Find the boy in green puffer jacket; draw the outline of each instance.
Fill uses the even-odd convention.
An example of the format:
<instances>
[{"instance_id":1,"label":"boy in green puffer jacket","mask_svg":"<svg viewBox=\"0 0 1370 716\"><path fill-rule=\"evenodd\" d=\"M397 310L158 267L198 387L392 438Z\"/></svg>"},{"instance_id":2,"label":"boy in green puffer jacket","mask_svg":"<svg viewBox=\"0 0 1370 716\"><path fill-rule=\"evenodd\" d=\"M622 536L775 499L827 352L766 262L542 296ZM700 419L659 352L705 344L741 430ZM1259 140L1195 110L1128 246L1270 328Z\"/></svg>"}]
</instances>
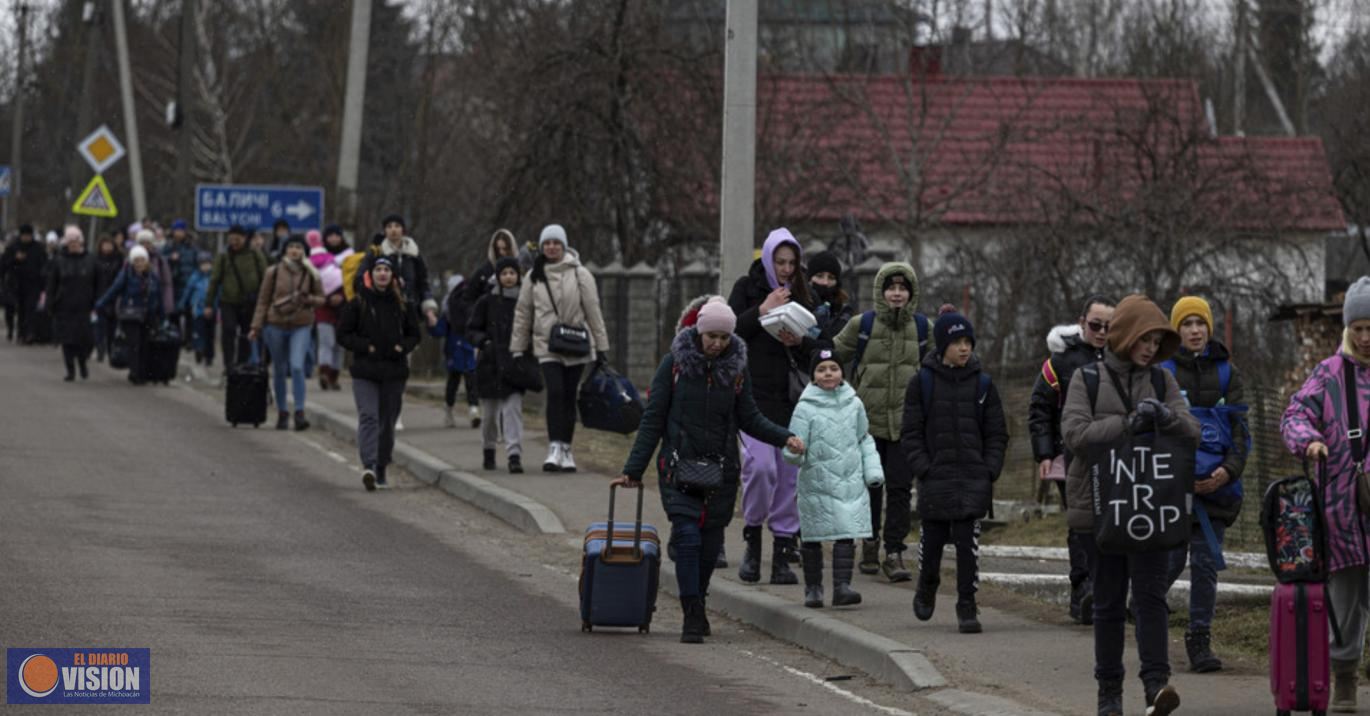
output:
<instances>
[{"instance_id":1,"label":"boy in green puffer jacket","mask_svg":"<svg viewBox=\"0 0 1370 716\"><path fill-rule=\"evenodd\" d=\"M800 467L797 479L797 499L801 533L804 538L801 549L805 588L805 607L822 608L822 541L833 541L833 606L859 605L862 596L850 588L855 556L854 539L871 534L868 488L878 488L885 480L873 438L869 435L866 411L855 390L843 380L843 369L831 349L821 349L815 353L810 371L811 382L803 392L791 418L790 432L806 443L803 455L784 450L784 460Z\"/></svg>"},{"instance_id":2,"label":"boy in green puffer jacket","mask_svg":"<svg viewBox=\"0 0 1370 716\"><path fill-rule=\"evenodd\" d=\"M913 476L899 446L905 388L918 370L929 343L930 323L917 309L919 294L916 274L911 264L895 261L882 266L874 279L875 310L852 318L833 341L836 357L843 366L852 366L844 372L866 408L869 426L885 477L884 485L869 488L872 534L862 542L860 571L866 575L882 571L890 582L910 581L912 574L902 559L911 525ZM885 561L879 561L882 502L887 504L883 534Z\"/></svg>"}]
</instances>

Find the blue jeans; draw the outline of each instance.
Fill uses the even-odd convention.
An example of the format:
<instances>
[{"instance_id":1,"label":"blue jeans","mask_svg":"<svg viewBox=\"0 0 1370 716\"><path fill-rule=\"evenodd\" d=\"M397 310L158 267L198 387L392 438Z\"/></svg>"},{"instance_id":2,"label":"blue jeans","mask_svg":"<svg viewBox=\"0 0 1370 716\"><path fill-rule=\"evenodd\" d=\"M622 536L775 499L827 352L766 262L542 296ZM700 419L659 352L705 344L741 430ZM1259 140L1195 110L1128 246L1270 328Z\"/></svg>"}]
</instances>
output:
<instances>
[{"instance_id":1,"label":"blue jeans","mask_svg":"<svg viewBox=\"0 0 1370 716\"><path fill-rule=\"evenodd\" d=\"M1170 674L1168 658L1168 610L1166 604L1167 580L1171 551L1119 555L1099 553L1093 575L1094 610L1095 675L1097 681L1120 681L1125 676L1123 657L1129 585L1134 593L1135 633L1141 666L1140 677L1144 683L1166 682Z\"/></svg>"},{"instance_id":2,"label":"blue jeans","mask_svg":"<svg viewBox=\"0 0 1370 716\"><path fill-rule=\"evenodd\" d=\"M1189 631L1206 631L1210 629L1214 614L1218 576L1214 556L1202 530L1197 523L1193 527L1189 543L1178 548L1171 552L1168 584L1172 586L1183 572L1188 559L1190 571L1190 592ZM1210 520L1221 551L1226 527L1220 521Z\"/></svg>"},{"instance_id":3,"label":"blue jeans","mask_svg":"<svg viewBox=\"0 0 1370 716\"><path fill-rule=\"evenodd\" d=\"M305 406L306 380L305 363L311 340L311 330L308 326L290 329L267 325L263 329L262 336L271 355L273 378L273 386L277 410L288 411L285 380L288 369L291 379L295 411L303 410Z\"/></svg>"},{"instance_id":4,"label":"blue jeans","mask_svg":"<svg viewBox=\"0 0 1370 716\"><path fill-rule=\"evenodd\" d=\"M680 597L706 596L718 554L724 543L724 527L701 530L698 520L690 518L672 518L672 532L670 538L675 547L675 569Z\"/></svg>"}]
</instances>

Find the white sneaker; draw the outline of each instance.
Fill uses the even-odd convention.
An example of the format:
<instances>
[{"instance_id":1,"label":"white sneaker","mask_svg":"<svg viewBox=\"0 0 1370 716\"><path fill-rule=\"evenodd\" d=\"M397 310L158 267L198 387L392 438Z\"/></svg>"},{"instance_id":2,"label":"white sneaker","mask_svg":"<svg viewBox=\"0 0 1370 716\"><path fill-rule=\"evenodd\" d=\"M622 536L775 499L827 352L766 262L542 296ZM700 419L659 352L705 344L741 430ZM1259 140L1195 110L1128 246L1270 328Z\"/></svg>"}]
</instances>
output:
<instances>
[{"instance_id":1,"label":"white sneaker","mask_svg":"<svg viewBox=\"0 0 1370 716\"><path fill-rule=\"evenodd\" d=\"M479 428L481 425L481 413L478 406L472 405L469 409L469 415L472 428Z\"/></svg>"},{"instance_id":2,"label":"white sneaker","mask_svg":"<svg viewBox=\"0 0 1370 716\"><path fill-rule=\"evenodd\" d=\"M447 406L444 411L444 427L449 428L455 428L456 426L454 412L454 408L451 406Z\"/></svg>"},{"instance_id":3,"label":"white sneaker","mask_svg":"<svg viewBox=\"0 0 1370 716\"><path fill-rule=\"evenodd\" d=\"M543 467L543 472L559 472L561 469L561 444L558 442L550 442L549 445L547 458L544 462Z\"/></svg>"},{"instance_id":4,"label":"white sneaker","mask_svg":"<svg viewBox=\"0 0 1370 716\"><path fill-rule=\"evenodd\" d=\"M404 430L404 426L401 419L397 418L395 425L395 430L400 431Z\"/></svg>"},{"instance_id":5,"label":"white sneaker","mask_svg":"<svg viewBox=\"0 0 1370 716\"><path fill-rule=\"evenodd\" d=\"M570 443L560 443L560 456L558 464L560 471L574 473L577 469L573 456Z\"/></svg>"}]
</instances>

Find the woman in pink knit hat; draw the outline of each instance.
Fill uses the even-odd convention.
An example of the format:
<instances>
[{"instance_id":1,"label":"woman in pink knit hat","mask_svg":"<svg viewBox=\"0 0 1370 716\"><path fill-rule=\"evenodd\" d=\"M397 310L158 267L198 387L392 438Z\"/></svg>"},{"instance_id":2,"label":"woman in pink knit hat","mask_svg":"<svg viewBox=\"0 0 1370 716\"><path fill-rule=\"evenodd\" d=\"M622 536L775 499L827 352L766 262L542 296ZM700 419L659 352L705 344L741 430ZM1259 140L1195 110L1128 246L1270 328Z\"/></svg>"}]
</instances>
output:
<instances>
[{"instance_id":1,"label":"woman in pink knit hat","mask_svg":"<svg viewBox=\"0 0 1370 716\"><path fill-rule=\"evenodd\" d=\"M670 541L675 548L678 589L684 614L681 642L700 643L709 631L704 602L726 528L733 514L740 482L739 429L770 445L803 453L803 442L764 416L753 400L746 343L733 334L737 318L721 297L712 299L700 307L694 327L679 332L652 379L650 398L632 450L616 484L638 487L655 451L660 497L672 525ZM672 474L676 459L707 460L717 464L722 474L722 486L704 493L679 487Z\"/></svg>"}]
</instances>

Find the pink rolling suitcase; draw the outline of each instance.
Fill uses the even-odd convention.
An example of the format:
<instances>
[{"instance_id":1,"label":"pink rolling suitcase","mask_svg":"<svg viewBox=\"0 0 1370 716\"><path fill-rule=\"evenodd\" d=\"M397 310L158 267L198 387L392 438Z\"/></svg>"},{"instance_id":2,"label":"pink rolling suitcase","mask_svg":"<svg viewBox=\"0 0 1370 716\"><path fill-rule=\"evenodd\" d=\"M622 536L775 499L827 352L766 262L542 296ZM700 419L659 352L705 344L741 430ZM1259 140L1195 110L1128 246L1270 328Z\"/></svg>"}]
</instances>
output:
<instances>
[{"instance_id":1,"label":"pink rolling suitcase","mask_svg":"<svg viewBox=\"0 0 1370 716\"><path fill-rule=\"evenodd\" d=\"M1277 584L1272 599L1270 641L1270 669L1271 687L1278 715L1284 715L1294 711L1310 711L1316 715L1324 714L1329 706L1331 687L1329 653L1329 616L1324 584L1312 582Z\"/></svg>"}]
</instances>

